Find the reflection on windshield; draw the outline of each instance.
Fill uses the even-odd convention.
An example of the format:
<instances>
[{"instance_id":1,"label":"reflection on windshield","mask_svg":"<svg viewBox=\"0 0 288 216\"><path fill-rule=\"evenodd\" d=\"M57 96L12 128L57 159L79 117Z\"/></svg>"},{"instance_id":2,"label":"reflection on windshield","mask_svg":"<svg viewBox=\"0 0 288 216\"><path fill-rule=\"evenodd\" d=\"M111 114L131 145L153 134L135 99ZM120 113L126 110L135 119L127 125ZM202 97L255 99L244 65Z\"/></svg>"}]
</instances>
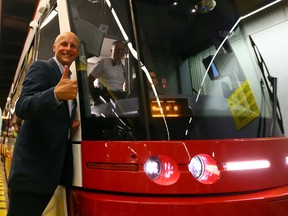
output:
<instances>
[{"instance_id":1,"label":"reflection on windshield","mask_svg":"<svg viewBox=\"0 0 288 216\"><path fill-rule=\"evenodd\" d=\"M234 7L229 1L220 1L212 10L191 12L189 8L196 8L192 1L181 1L178 5L174 5L169 1L136 1L132 8L126 0L116 0L106 1L106 4L91 3L78 0L79 16L104 34L101 40L99 55L92 55L89 51L87 77L100 61L111 56L111 44L118 40L125 42L128 48L127 52L121 62L125 72L125 85L124 90L127 97L119 99L110 94L108 98L102 97L97 104L91 97L89 107L92 115L87 127L98 127L99 132L95 135L97 139L106 139L108 134L120 134L124 131L128 131L125 139L161 139L167 140L196 139L211 139L267 136L269 126L272 121L271 116L272 110L267 91L263 87L260 74L249 50L246 40L242 35L241 28L236 25L238 17ZM93 31L96 39L101 34ZM115 135L114 139L124 139Z\"/></svg>"}]
</instances>

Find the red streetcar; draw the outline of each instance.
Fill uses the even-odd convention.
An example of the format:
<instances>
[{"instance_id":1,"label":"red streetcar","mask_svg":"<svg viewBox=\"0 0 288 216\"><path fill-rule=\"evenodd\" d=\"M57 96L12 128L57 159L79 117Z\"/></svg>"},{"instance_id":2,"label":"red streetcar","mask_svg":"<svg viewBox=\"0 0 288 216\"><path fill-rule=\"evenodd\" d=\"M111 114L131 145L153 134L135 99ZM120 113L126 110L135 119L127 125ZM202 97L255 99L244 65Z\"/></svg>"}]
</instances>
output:
<instances>
[{"instance_id":1,"label":"red streetcar","mask_svg":"<svg viewBox=\"0 0 288 216\"><path fill-rule=\"evenodd\" d=\"M21 84L27 68L32 61L39 59L47 59L53 56L51 45L56 35L65 31L74 31L81 40L81 53L75 64L70 68L78 82L79 89L77 114L81 120L81 127L73 137L73 144L75 173L73 187L67 191L63 188L58 189L46 210L46 215L97 216L191 215L236 216L286 216L288 212L288 140L284 135L284 128L277 93L277 79L270 74L254 41L243 30L243 22L247 17L239 17L234 1L226 0L173 1L169 0L54 0L40 1L26 41L9 96L12 98L12 109L21 89ZM118 39L128 44L123 63L125 70L125 98L117 99L111 94L97 102L92 99L88 87L88 76L96 63L103 58L109 57L111 44ZM158 75L158 80L151 76L151 72ZM277 5L278 1L274 1L269 5Z\"/></svg>"}]
</instances>

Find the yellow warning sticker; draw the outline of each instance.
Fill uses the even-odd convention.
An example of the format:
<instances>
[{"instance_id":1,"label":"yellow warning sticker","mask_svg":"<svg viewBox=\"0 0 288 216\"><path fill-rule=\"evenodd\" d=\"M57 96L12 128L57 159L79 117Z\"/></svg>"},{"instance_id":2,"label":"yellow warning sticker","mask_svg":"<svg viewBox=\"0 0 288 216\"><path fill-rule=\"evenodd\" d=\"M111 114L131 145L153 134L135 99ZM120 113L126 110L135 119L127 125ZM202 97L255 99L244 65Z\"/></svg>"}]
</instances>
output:
<instances>
[{"instance_id":1,"label":"yellow warning sticker","mask_svg":"<svg viewBox=\"0 0 288 216\"><path fill-rule=\"evenodd\" d=\"M229 106L237 129L238 131L247 125L259 116L260 114L256 101L248 81L247 79L242 85L235 90L235 91L228 99Z\"/></svg>"}]
</instances>

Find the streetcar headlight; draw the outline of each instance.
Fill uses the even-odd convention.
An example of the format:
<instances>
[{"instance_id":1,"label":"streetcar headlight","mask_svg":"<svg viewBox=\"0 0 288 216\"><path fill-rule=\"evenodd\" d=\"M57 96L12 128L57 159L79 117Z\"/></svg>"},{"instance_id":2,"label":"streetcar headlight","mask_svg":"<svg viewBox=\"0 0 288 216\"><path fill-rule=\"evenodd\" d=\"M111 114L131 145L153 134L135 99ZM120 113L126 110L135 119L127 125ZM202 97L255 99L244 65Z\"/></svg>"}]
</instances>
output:
<instances>
[{"instance_id":1,"label":"streetcar headlight","mask_svg":"<svg viewBox=\"0 0 288 216\"><path fill-rule=\"evenodd\" d=\"M191 173L194 177L194 178L198 179L203 174L204 168L203 162L201 158L198 156L194 156L196 157L193 157L188 166L188 168Z\"/></svg>"},{"instance_id":2,"label":"streetcar headlight","mask_svg":"<svg viewBox=\"0 0 288 216\"><path fill-rule=\"evenodd\" d=\"M156 183L162 185L171 185L173 184L179 179L180 175L179 169L177 164L175 160L169 156L161 154L158 154L160 155L150 157L145 163L144 166L144 171L149 178Z\"/></svg>"},{"instance_id":3,"label":"streetcar headlight","mask_svg":"<svg viewBox=\"0 0 288 216\"><path fill-rule=\"evenodd\" d=\"M157 178L157 176L158 178L161 172L161 164L160 159L156 156L154 156L150 158L145 162L144 166L144 170L146 174L149 178L153 180Z\"/></svg>"},{"instance_id":4,"label":"streetcar headlight","mask_svg":"<svg viewBox=\"0 0 288 216\"><path fill-rule=\"evenodd\" d=\"M220 172L218 168L217 164L214 158L208 155L204 154L200 154L195 156L194 156L191 160L188 166L188 168L191 173L196 180L204 184L212 184L216 182L220 177Z\"/></svg>"}]
</instances>

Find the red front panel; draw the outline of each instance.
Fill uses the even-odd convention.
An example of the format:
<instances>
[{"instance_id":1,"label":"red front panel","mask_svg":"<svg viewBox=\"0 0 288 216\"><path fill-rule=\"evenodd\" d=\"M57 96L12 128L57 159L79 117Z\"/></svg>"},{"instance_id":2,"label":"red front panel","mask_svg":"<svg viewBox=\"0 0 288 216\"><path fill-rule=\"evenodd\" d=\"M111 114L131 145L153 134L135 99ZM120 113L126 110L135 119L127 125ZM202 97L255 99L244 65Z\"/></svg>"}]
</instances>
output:
<instances>
[{"instance_id":1,"label":"red front panel","mask_svg":"<svg viewBox=\"0 0 288 216\"><path fill-rule=\"evenodd\" d=\"M261 192L250 193L238 195L233 195L209 197L183 197L159 196L153 197L133 196L117 194L108 194L97 192L97 193L78 191L72 191L70 202L70 211L72 216L116 216L128 216L135 215L139 216L156 215L163 215L168 216L183 215L204 216L202 215L221 216L241 216L245 215L254 216L287 216L288 212L288 187L281 187L281 188L269 190Z\"/></svg>"},{"instance_id":2,"label":"red front panel","mask_svg":"<svg viewBox=\"0 0 288 216\"><path fill-rule=\"evenodd\" d=\"M94 141L86 141L82 143L82 150L83 186L85 190L72 190L70 198L70 210L72 216L127 215L163 215L167 216L186 215L241 216L245 215L254 216L288 216L288 172L288 138L270 138L268 139L246 139L224 140L192 141L138 141L132 142L114 141L110 142ZM173 183L164 185L148 177L143 168L146 161L154 155L161 155L161 159L172 158L178 168L173 171L180 173ZM205 184L194 178L188 168L190 161L196 155L208 155L216 164L210 171L217 174L218 180ZM259 160L262 166L258 167ZM240 169L244 162L245 166Z\"/></svg>"},{"instance_id":3,"label":"red front panel","mask_svg":"<svg viewBox=\"0 0 288 216\"><path fill-rule=\"evenodd\" d=\"M119 192L141 194L166 194L170 195L175 194L191 195L202 194L235 193L242 192L261 190L288 185L288 175L284 175L288 170L288 138L270 138L268 139L246 139L224 140L196 141L140 141L130 142L112 141L114 142L88 141L82 143L83 177L83 187L91 189L113 192ZM147 159L154 155L160 155L158 154L166 155L175 160L178 165L180 176L178 180L174 184L162 186L149 179L143 169L143 166ZM220 171L219 180L212 184L203 184L196 180L191 174L188 169L188 165L191 159L197 154L204 154L209 155L214 158ZM230 171L225 170L222 165L226 163L235 162L252 161L258 161L263 159L269 163L269 167L261 169L254 169ZM129 165L133 164L138 166L138 171L128 171L108 169L88 168L86 164L91 163L123 164Z\"/></svg>"}]
</instances>

